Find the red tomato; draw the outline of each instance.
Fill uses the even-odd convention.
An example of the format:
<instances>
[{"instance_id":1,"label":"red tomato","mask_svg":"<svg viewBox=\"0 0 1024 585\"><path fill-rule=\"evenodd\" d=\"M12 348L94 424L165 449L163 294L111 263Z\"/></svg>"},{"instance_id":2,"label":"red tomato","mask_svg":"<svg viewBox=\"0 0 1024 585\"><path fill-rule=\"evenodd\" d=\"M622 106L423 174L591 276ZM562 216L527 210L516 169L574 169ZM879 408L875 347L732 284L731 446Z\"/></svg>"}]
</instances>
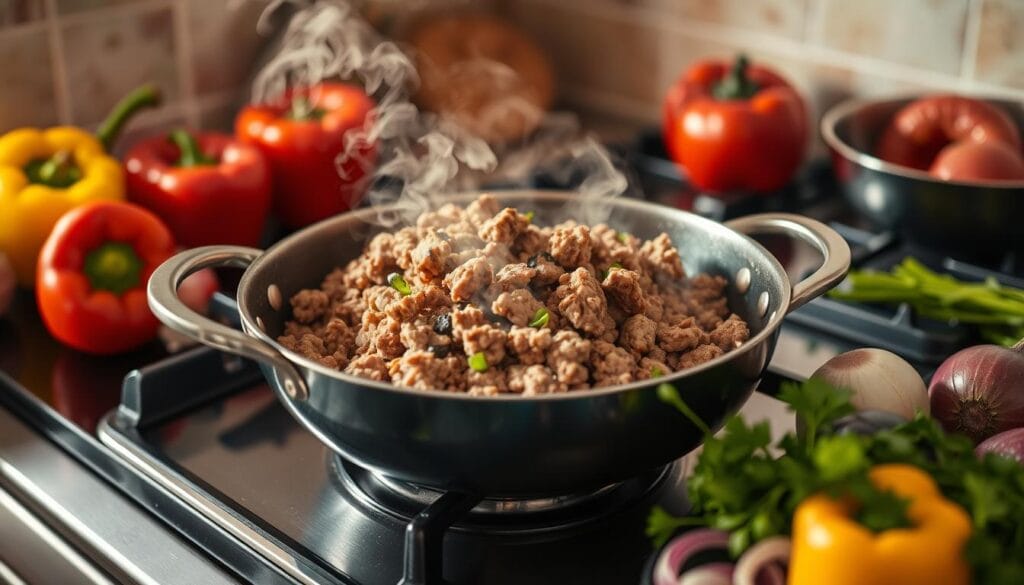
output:
<instances>
[{"instance_id":1,"label":"red tomato","mask_svg":"<svg viewBox=\"0 0 1024 585\"><path fill-rule=\"evenodd\" d=\"M1003 142L1020 152L1021 144L1019 132L1012 119L1000 109L983 101L952 95L942 95L920 99L904 107L893 117L879 141L876 151L878 157L889 162L922 170L929 169L938 153L949 144L965 140L980 142L995 140Z\"/></svg>"},{"instance_id":2,"label":"red tomato","mask_svg":"<svg viewBox=\"0 0 1024 585\"><path fill-rule=\"evenodd\" d=\"M964 140L950 145L942 149L929 169L930 173L944 180L958 180L962 181L981 180L1024 180L1024 160L1018 152L1006 144L998 141L978 142Z\"/></svg>"}]
</instances>

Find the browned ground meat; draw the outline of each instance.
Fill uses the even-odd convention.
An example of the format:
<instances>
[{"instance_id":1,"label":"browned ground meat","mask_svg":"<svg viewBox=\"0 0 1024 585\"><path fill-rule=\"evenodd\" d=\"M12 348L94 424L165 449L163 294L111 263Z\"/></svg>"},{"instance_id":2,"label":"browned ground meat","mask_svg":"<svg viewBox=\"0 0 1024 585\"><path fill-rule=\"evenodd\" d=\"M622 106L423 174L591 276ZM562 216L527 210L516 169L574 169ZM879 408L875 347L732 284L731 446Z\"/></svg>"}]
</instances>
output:
<instances>
[{"instance_id":1,"label":"browned ground meat","mask_svg":"<svg viewBox=\"0 0 1024 585\"><path fill-rule=\"evenodd\" d=\"M639 274L634 271L622 268L612 268L602 282L602 287L606 293L616 300L619 306L626 314L631 315L645 312L645 296L641 287Z\"/></svg>"},{"instance_id":2,"label":"browned ground meat","mask_svg":"<svg viewBox=\"0 0 1024 585\"><path fill-rule=\"evenodd\" d=\"M591 254L591 243L589 229L585 226L576 226L555 229L550 238L550 254L558 264L568 269L582 266L589 263Z\"/></svg>"},{"instance_id":3,"label":"browned ground meat","mask_svg":"<svg viewBox=\"0 0 1024 585\"><path fill-rule=\"evenodd\" d=\"M592 335L599 336L603 334L606 328L607 302L599 284L591 272L583 268L578 268L570 274L563 275L559 281L560 285L553 294L558 301L558 310L575 328Z\"/></svg>"},{"instance_id":4,"label":"browned ground meat","mask_svg":"<svg viewBox=\"0 0 1024 585\"><path fill-rule=\"evenodd\" d=\"M722 277L703 274L686 277L679 253L665 233L647 241L603 224L589 228L572 221L544 228L513 208L501 209L495 197L483 195L464 209L450 204L419 217L415 225L373 237L360 257L326 275L319 289L301 290L290 298L292 316L278 340L283 346L318 363L354 375L422 390L435 389L489 396L505 393L540 395L650 379L707 362L744 344L751 336L747 323L729 310L725 294L728 282ZM390 274L401 275L409 289L389 283ZM471 366L470 357L480 353L487 364Z\"/></svg>"}]
</instances>

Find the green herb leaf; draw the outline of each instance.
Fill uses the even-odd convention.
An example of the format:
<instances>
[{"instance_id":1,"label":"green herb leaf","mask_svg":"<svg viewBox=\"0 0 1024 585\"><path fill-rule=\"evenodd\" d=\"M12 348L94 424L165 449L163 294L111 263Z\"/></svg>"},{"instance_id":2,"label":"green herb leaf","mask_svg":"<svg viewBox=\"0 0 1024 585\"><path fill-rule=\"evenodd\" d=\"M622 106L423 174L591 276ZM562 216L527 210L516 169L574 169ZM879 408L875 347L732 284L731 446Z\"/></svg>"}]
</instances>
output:
<instances>
[{"instance_id":1,"label":"green herb leaf","mask_svg":"<svg viewBox=\"0 0 1024 585\"><path fill-rule=\"evenodd\" d=\"M813 449L817 437L821 429L826 425L856 410L850 402L851 393L847 390L835 388L823 380L812 378L802 384L790 383L783 384L778 399L788 404L790 408L805 425L805 443L808 450Z\"/></svg>"},{"instance_id":2,"label":"green herb leaf","mask_svg":"<svg viewBox=\"0 0 1024 585\"><path fill-rule=\"evenodd\" d=\"M545 327L548 324L550 317L549 311L545 308L541 307L535 312L528 324L531 327L540 329Z\"/></svg>"},{"instance_id":3,"label":"green herb leaf","mask_svg":"<svg viewBox=\"0 0 1024 585\"><path fill-rule=\"evenodd\" d=\"M711 435L711 431L707 424L688 406L679 395L677 389L670 384L665 383L658 385L657 394L660 400L672 405L691 421L706 436Z\"/></svg>"},{"instance_id":4,"label":"green herb leaf","mask_svg":"<svg viewBox=\"0 0 1024 585\"><path fill-rule=\"evenodd\" d=\"M841 436L826 436L821 438L814 447L812 456L815 466L823 480L830 482L850 477L858 473L865 472L871 464L867 458L861 438L855 435L843 435Z\"/></svg>"},{"instance_id":5,"label":"green herb leaf","mask_svg":"<svg viewBox=\"0 0 1024 585\"><path fill-rule=\"evenodd\" d=\"M487 372L489 365L487 361L486 356L483 352L478 352L468 357L468 366L473 370L480 373Z\"/></svg>"},{"instance_id":6,"label":"green herb leaf","mask_svg":"<svg viewBox=\"0 0 1024 585\"><path fill-rule=\"evenodd\" d=\"M656 366L652 366L650 370L650 378L656 378L660 377L664 375L664 373L660 367Z\"/></svg>"},{"instance_id":7,"label":"green herb leaf","mask_svg":"<svg viewBox=\"0 0 1024 585\"><path fill-rule=\"evenodd\" d=\"M401 274L397 273L392 273L388 275L387 280L390 286L404 296L409 296L412 292L411 288Z\"/></svg>"},{"instance_id":8,"label":"green herb leaf","mask_svg":"<svg viewBox=\"0 0 1024 585\"><path fill-rule=\"evenodd\" d=\"M877 533L889 530L913 527L907 515L909 500L905 499L890 491L878 489L868 481L862 481L849 484L846 489L857 500L859 507L856 518L861 525Z\"/></svg>"},{"instance_id":9,"label":"green herb leaf","mask_svg":"<svg viewBox=\"0 0 1024 585\"><path fill-rule=\"evenodd\" d=\"M523 214L527 221L532 223L533 220L535 216L535 211L531 210Z\"/></svg>"},{"instance_id":10,"label":"green herb leaf","mask_svg":"<svg viewBox=\"0 0 1024 585\"><path fill-rule=\"evenodd\" d=\"M655 547L660 547L665 545L680 528L691 526L699 526L704 523L701 519L693 517L678 517L670 514L659 506L653 506L648 516L645 533L652 541Z\"/></svg>"},{"instance_id":11,"label":"green herb leaf","mask_svg":"<svg viewBox=\"0 0 1024 585\"><path fill-rule=\"evenodd\" d=\"M618 241L624 244L628 244L630 236L630 234L626 232L620 232L616 232L616 237Z\"/></svg>"}]
</instances>

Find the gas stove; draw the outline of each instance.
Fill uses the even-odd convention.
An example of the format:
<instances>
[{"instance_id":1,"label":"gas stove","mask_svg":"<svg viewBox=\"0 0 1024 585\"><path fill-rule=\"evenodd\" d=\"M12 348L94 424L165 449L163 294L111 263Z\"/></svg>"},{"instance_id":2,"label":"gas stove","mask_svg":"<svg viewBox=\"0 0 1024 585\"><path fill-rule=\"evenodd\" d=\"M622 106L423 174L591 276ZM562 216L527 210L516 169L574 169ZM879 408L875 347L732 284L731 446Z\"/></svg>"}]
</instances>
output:
<instances>
[{"instance_id":1,"label":"gas stove","mask_svg":"<svg viewBox=\"0 0 1024 585\"><path fill-rule=\"evenodd\" d=\"M103 419L97 432L102 442L141 473L203 512L206 520L269 560L275 569L299 583L388 584L569 582L624 583L635 581L651 549L643 533L646 514L654 502L683 511L680 464L588 493L560 494L527 500L488 499L454 492L442 493L382 477L337 457L289 416L265 384L257 367L201 347L135 372L126 382L120 408ZM171 391L187 392L186 407L165 397Z\"/></svg>"},{"instance_id":2,"label":"gas stove","mask_svg":"<svg viewBox=\"0 0 1024 585\"><path fill-rule=\"evenodd\" d=\"M442 493L384 478L336 457L287 414L252 363L200 347L178 349L172 339L117 358L90 357L61 346L45 333L29 296L23 296L9 319L0 321L0 489L59 529L59 536L85 551L102 573L123 580L192 583L245 581L264 583L335 583L349 585L464 583L638 583L653 550L643 528L652 504L680 514L686 510L684 483L691 456L663 469L588 493L552 494L528 500L487 499L454 492ZM949 257L918 249L891 233L875 230L846 206L824 163L810 165L789 188L769 196L708 197L692 191L664 157L655 134L644 133L635 143L617 148L643 197L720 220L769 210L802 213L829 223L851 243L854 267L888 268L910 254L938 270L965 279L995 278L1008 285L1024 287L1024 270L1011 258L994 260L965 254ZM815 300L788 316L761 388L743 411L744 417L771 418L780 433L793 423L772 395L781 380L805 378L831 356L864 345L883 347L905 356L926 376L946 355L975 340L971 329L918 319L907 306L888 309L843 303L825 298ZM774 236L758 239L778 257L794 280L815 268L819 258L811 248ZM571 187L541 170L513 187ZM210 311L222 320L237 319L230 298L219 294ZM49 468L25 453L38 451L63 459ZM98 526L108 518L132 519L128 526ZM67 488L96 485L117 488L105 493ZM0 581L7 559L0 545ZM32 437L39 445L28 451L23 447Z\"/></svg>"}]
</instances>

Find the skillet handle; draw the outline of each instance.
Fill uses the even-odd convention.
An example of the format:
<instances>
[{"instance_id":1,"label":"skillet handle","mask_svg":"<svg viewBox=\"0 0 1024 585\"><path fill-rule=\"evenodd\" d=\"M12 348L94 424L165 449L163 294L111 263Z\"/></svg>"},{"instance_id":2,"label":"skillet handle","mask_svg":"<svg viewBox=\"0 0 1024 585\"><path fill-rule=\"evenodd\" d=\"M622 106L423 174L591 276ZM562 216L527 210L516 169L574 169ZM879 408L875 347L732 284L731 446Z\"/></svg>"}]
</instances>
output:
<instances>
[{"instance_id":1,"label":"skillet handle","mask_svg":"<svg viewBox=\"0 0 1024 585\"><path fill-rule=\"evenodd\" d=\"M741 217L724 222L726 226L738 232L748 235L760 233L767 234L780 234L804 241L818 250L823 256L822 264L814 273L793 285L791 298L787 313L792 311L822 294L840 282L845 276L850 267L851 253L847 242L833 229L820 222L801 215L782 213L766 213Z\"/></svg>"},{"instance_id":2,"label":"skillet handle","mask_svg":"<svg viewBox=\"0 0 1024 585\"><path fill-rule=\"evenodd\" d=\"M274 348L249 335L214 321L189 309L178 297L177 289L187 276L201 269L211 267L232 267L245 268L262 254L261 250L247 247L222 245L201 247L184 251L165 261L151 274L147 289L148 303L156 317L170 328L209 346L272 366L286 394L295 400L305 400L310 395L305 381L293 364Z\"/></svg>"}]
</instances>

